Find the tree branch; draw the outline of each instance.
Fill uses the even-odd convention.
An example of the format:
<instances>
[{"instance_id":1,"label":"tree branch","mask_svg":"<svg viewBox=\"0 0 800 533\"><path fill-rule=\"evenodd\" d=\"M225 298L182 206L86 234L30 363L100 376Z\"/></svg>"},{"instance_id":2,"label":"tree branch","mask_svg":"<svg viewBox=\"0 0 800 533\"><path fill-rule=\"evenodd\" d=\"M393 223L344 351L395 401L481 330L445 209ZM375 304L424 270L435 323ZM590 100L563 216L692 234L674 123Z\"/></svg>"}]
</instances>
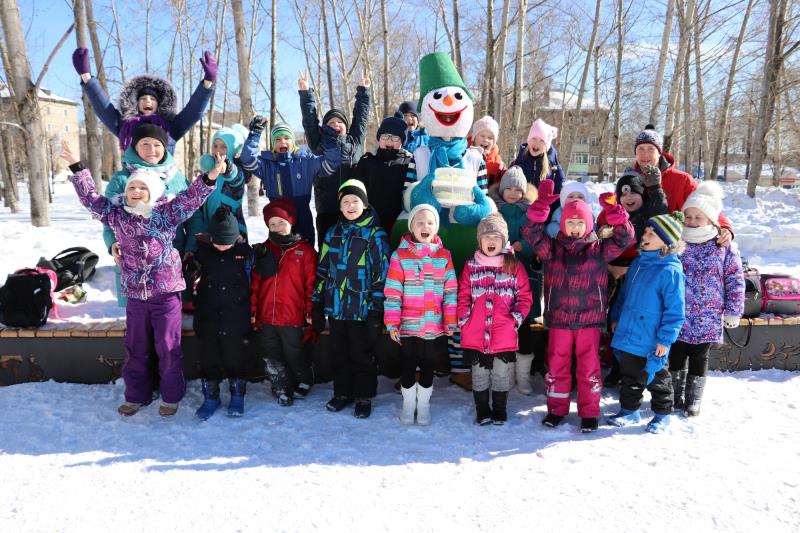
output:
<instances>
[{"instance_id":1,"label":"tree branch","mask_svg":"<svg viewBox=\"0 0 800 533\"><path fill-rule=\"evenodd\" d=\"M51 62L70 34L75 28L76 24L73 22L66 31L54 48L48 57L34 85L34 94L38 94L42 82Z\"/></svg>"}]
</instances>

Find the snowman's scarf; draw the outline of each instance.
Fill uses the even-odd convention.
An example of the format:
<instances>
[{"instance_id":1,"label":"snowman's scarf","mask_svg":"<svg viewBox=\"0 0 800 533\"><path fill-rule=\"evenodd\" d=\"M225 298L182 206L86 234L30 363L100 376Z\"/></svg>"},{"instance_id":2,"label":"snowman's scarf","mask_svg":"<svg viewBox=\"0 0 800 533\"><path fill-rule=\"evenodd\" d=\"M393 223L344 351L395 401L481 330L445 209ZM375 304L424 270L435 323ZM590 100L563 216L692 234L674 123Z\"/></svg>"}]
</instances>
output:
<instances>
[{"instance_id":1,"label":"snowman's scarf","mask_svg":"<svg viewBox=\"0 0 800 533\"><path fill-rule=\"evenodd\" d=\"M430 157L428 171L426 178L434 175L437 168L453 167L458 168L464 168L463 156L467 149L467 140L464 138L455 138L449 141L443 139L438 137L431 137L428 144L430 152Z\"/></svg>"}]
</instances>

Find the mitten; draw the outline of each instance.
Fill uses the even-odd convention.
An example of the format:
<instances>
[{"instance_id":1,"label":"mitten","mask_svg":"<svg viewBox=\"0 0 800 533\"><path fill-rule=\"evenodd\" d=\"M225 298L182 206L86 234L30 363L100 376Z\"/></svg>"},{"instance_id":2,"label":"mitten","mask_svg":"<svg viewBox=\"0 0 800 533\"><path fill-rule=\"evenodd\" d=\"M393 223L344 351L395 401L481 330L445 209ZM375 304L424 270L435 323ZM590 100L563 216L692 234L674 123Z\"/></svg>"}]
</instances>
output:
<instances>
[{"instance_id":1,"label":"mitten","mask_svg":"<svg viewBox=\"0 0 800 533\"><path fill-rule=\"evenodd\" d=\"M315 331L311 325L309 325L303 328L303 332L302 343L304 344L310 341L315 344L319 341L319 334Z\"/></svg>"},{"instance_id":2,"label":"mitten","mask_svg":"<svg viewBox=\"0 0 800 533\"><path fill-rule=\"evenodd\" d=\"M79 47L73 52L72 57L72 62L75 69L79 75L90 74L89 53L87 48Z\"/></svg>"},{"instance_id":3,"label":"mitten","mask_svg":"<svg viewBox=\"0 0 800 533\"><path fill-rule=\"evenodd\" d=\"M432 174L422 179L411 191L410 196L410 203L412 207L422 204L428 204L437 209L437 211L441 209L441 205L435 197L432 191L432 185L434 178Z\"/></svg>"},{"instance_id":4,"label":"mitten","mask_svg":"<svg viewBox=\"0 0 800 533\"><path fill-rule=\"evenodd\" d=\"M261 134L265 128L266 123L268 120L268 118L260 115L256 115L250 122L248 127L250 131L256 133Z\"/></svg>"},{"instance_id":5,"label":"mitten","mask_svg":"<svg viewBox=\"0 0 800 533\"><path fill-rule=\"evenodd\" d=\"M480 187L476 186L472 190L474 199L474 203L469 205L457 206L453 212L453 217L456 222L463 225L472 226L477 226L480 221L492 212L493 208L493 204Z\"/></svg>"},{"instance_id":6,"label":"mitten","mask_svg":"<svg viewBox=\"0 0 800 533\"><path fill-rule=\"evenodd\" d=\"M265 278L271 277L277 274L278 268L279 266L277 257L272 253L263 245L255 245L263 247L263 251L259 247L256 251L253 271L257 274Z\"/></svg>"},{"instance_id":7,"label":"mitten","mask_svg":"<svg viewBox=\"0 0 800 533\"><path fill-rule=\"evenodd\" d=\"M610 226L616 226L625 224L627 222L629 217L627 212L621 205L617 203L615 193L607 192L600 195L599 200L605 219Z\"/></svg>"},{"instance_id":8,"label":"mitten","mask_svg":"<svg viewBox=\"0 0 800 533\"><path fill-rule=\"evenodd\" d=\"M724 327L727 329L733 329L738 327L740 322L740 317L736 316L728 315L724 315Z\"/></svg>"},{"instance_id":9,"label":"mitten","mask_svg":"<svg viewBox=\"0 0 800 533\"><path fill-rule=\"evenodd\" d=\"M312 306L311 316L312 318L312 329L318 336L325 328L325 318L324 305L320 302L315 302Z\"/></svg>"},{"instance_id":10,"label":"mitten","mask_svg":"<svg viewBox=\"0 0 800 533\"><path fill-rule=\"evenodd\" d=\"M332 128L328 125L326 124L321 126L321 132L324 138L325 137L331 137L336 138L338 137L338 133Z\"/></svg>"},{"instance_id":11,"label":"mitten","mask_svg":"<svg viewBox=\"0 0 800 533\"><path fill-rule=\"evenodd\" d=\"M527 214L528 219L534 223L544 223L547 219L550 210L550 206L555 200L560 199L560 195L554 194L555 184L553 180L546 179L541 181L537 189L538 195L537 200L532 203L528 209Z\"/></svg>"},{"instance_id":12,"label":"mitten","mask_svg":"<svg viewBox=\"0 0 800 533\"><path fill-rule=\"evenodd\" d=\"M204 71L204 80L212 83L216 80L217 76L218 68L217 63L213 55L210 51L205 51L203 55L200 59L201 64Z\"/></svg>"},{"instance_id":13,"label":"mitten","mask_svg":"<svg viewBox=\"0 0 800 533\"><path fill-rule=\"evenodd\" d=\"M643 178L643 182L646 188L660 187L662 179L661 175L661 171L656 167L649 164L644 166L641 170Z\"/></svg>"}]
</instances>

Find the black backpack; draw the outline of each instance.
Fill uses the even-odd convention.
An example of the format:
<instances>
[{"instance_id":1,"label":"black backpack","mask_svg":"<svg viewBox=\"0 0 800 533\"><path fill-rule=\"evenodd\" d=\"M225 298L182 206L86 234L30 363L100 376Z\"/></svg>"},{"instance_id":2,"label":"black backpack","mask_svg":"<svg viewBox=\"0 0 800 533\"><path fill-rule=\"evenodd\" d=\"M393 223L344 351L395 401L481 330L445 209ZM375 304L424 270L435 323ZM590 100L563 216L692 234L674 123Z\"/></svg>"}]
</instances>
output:
<instances>
[{"instance_id":1,"label":"black backpack","mask_svg":"<svg viewBox=\"0 0 800 533\"><path fill-rule=\"evenodd\" d=\"M41 267L50 269L56 272L58 283L54 290L57 292L74 285L79 285L88 280L94 275L96 265L99 259L98 255L83 247L72 247L62 251L49 260L42 257L37 265Z\"/></svg>"},{"instance_id":2,"label":"black backpack","mask_svg":"<svg viewBox=\"0 0 800 533\"><path fill-rule=\"evenodd\" d=\"M45 273L40 272L35 269L23 269L7 276L6 285L0 287L0 322L12 327L39 327L46 324L49 312L53 305L51 293L51 278Z\"/></svg>"},{"instance_id":3,"label":"black backpack","mask_svg":"<svg viewBox=\"0 0 800 533\"><path fill-rule=\"evenodd\" d=\"M743 272L745 284L745 302L743 318L753 318L757 317L761 314L763 297L759 272L757 269L749 267L746 260L743 260Z\"/></svg>"}]
</instances>

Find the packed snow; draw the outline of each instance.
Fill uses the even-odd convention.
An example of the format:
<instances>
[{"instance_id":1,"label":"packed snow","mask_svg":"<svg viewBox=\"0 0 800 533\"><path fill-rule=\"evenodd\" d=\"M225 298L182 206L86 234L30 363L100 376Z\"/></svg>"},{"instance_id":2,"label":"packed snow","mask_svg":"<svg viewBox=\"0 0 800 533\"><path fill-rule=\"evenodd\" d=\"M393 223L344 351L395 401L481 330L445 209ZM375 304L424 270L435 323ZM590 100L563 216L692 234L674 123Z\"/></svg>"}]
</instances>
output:
<instances>
[{"instance_id":1,"label":"packed snow","mask_svg":"<svg viewBox=\"0 0 800 533\"><path fill-rule=\"evenodd\" d=\"M575 405L565 425L549 430L539 423L546 410L542 377L533 377L534 393L530 398L511 392L507 426L474 426L472 396L439 377L434 383L433 424L427 428L399 425L400 398L389 379L382 378L371 418L358 421L348 412L328 413L323 406L333 393L331 384L316 385L308 398L287 409L276 405L264 384L252 384L247 394L245 418L231 419L219 413L204 423L192 416L200 401L199 383L191 383L176 417L162 420L153 404L128 420L115 413L123 395L123 384L87 385L46 382L0 387L0 530L5 531L476 531L718 530L733 531L800 531L800 373L771 370L755 372L711 373L700 418L674 417L667 434L646 435L644 425L651 415L646 396L643 424L622 430L605 426L590 436L579 434ZM49 228L32 228L27 211L17 215L0 212L0 278L71 246L87 246L100 255L99 268L83 304L59 303L60 321L84 322L103 317L125 316L115 301L112 263L103 244L100 225L79 205L70 184L56 184ZM745 195L745 183L726 184L725 214L732 220L742 254L761 271L800 274L800 194L795 190L760 187L755 201ZM602 401L603 417L618 411L616 390L607 390ZM247 218L253 241L264 239L266 230L260 216ZM604 184L590 186L594 195L612 187Z\"/></svg>"}]
</instances>

